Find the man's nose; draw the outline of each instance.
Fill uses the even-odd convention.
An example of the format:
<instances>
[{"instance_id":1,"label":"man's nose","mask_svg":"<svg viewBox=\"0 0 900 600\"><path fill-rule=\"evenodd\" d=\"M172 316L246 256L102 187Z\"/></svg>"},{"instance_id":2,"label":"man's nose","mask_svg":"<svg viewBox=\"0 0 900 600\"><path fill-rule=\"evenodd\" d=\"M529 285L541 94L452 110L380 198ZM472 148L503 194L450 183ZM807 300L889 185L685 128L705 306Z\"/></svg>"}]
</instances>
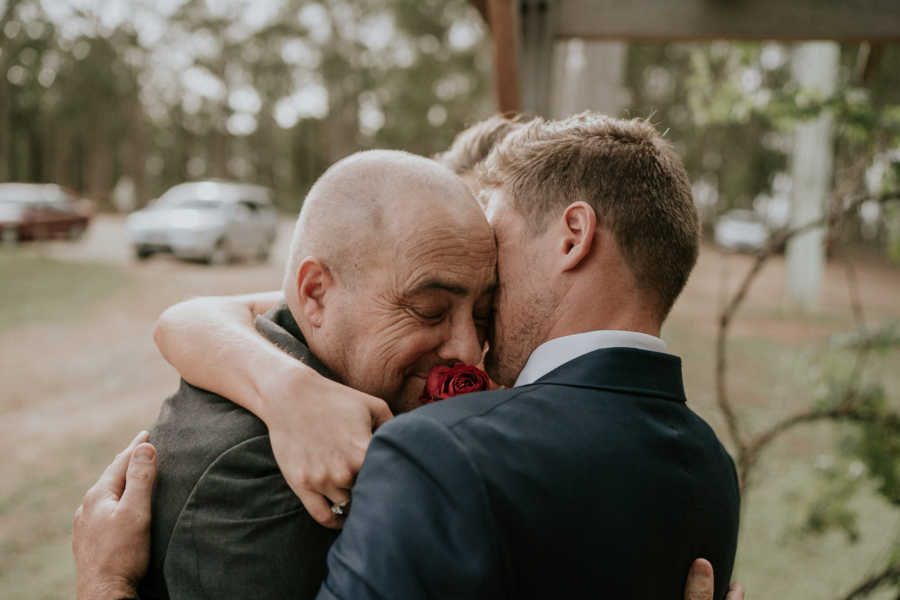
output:
<instances>
[{"instance_id":1,"label":"man's nose","mask_svg":"<svg viewBox=\"0 0 900 600\"><path fill-rule=\"evenodd\" d=\"M478 336L476 326L472 318L468 317L452 323L448 340L440 347L439 356L443 359L449 361L458 361L472 365L478 364L482 358L483 348Z\"/></svg>"}]
</instances>

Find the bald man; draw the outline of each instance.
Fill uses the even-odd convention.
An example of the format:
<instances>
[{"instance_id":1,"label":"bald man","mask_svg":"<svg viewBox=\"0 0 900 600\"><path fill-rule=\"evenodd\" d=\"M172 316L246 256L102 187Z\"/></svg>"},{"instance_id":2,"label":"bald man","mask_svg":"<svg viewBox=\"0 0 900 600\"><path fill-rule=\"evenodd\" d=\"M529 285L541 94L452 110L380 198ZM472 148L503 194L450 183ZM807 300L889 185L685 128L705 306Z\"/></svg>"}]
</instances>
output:
<instances>
[{"instance_id":1,"label":"bald man","mask_svg":"<svg viewBox=\"0 0 900 600\"><path fill-rule=\"evenodd\" d=\"M462 181L433 161L401 152L375 151L355 154L330 168L309 192L295 230L283 284L285 303L256 320L257 330L276 346L326 376L387 402L374 413L403 412L416 407L429 370L438 364L479 362L484 345L495 277L495 248L491 229ZM154 491L150 567L140 587L140 598L247 598L264 594L269 598L313 598L324 577L326 554L337 533L315 522L280 473L264 422L226 399L182 381L178 393L166 400L150 438L159 451L160 474ZM353 474L349 472L328 495L339 504L348 500Z\"/></svg>"}]
</instances>

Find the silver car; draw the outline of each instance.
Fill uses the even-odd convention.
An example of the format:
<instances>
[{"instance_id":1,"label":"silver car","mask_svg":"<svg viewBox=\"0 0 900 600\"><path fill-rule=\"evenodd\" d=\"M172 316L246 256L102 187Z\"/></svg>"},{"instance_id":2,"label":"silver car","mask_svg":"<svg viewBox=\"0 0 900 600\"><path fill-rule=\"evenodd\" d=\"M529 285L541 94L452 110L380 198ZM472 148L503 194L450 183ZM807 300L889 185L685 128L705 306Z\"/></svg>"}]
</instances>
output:
<instances>
[{"instance_id":1,"label":"silver car","mask_svg":"<svg viewBox=\"0 0 900 600\"><path fill-rule=\"evenodd\" d=\"M754 253L760 251L765 245L769 237L769 230L763 219L752 211L739 209L733 209L720 217L716 223L714 233L715 242L721 247L733 251Z\"/></svg>"},{"instance_id":2,"label":"silver car","mask_svg":"<svg viewBox=\"0 0 900 600\"><path fill-rule=\"evenodd\" d=\"M248 258L267 259L277 231L277 213L272 204L269 191L261 186L218 181L199 181L176 185L144 209L129 215L126 225L136 258L143 260L158 252L171 252L178 258L200 260L213 264L224 264L236 258Z\"/></svg>"}]
</instances>

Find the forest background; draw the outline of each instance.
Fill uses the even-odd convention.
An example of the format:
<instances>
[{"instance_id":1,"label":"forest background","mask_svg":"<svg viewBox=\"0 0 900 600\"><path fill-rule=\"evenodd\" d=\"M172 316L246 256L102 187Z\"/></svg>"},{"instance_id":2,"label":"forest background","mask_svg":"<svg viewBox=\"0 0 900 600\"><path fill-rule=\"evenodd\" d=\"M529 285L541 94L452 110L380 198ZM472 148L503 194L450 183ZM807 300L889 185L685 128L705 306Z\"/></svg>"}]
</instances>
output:
<instances>
[{"instance_id":1,"label":"forest background","mask_svg":"<svg viewBox=\"0 0 900 600\"><path fill-rule=\"evenodd\" d=\"M243 0L0 0L0 181L56 182L93 201L100 214L83 243L48 242L0 253L0 337L2 446L7 456L0 483L0 595L12 598L71 597L72 569L67 547L73 509L114 448L152 420L175 379L152 348L148 329L163 307L189 295L277 288L280 265L240 265L217 270L165 261L139 267L112 246L126 248L117 211L142 207L175 183L210 177L256 182L271 187L289 225L311 183L334 161L361 148L398 148L429 156L444 149L462 128L494 112L490 34L477 11L463 0L286 0L254 2ZM735 575L756 597L896 599L900 593L900 359L900 270L900 211L895 200L900 184L900 45L841 44L837 92L827 96L801 88L791 75L791 43L721 42L627 44L620 116L650 118L684 158L707 230L731 208L753 209L776 220L791 198L790 160L794 127L825 112L834 119L834 194L827 212L829 260L821 301L814 310L800 311L783 303L785 270L778 252L736 257L705 244L697 270L663 334L672 349L684 357L690 402L714 427L737 460L745 483L741 541ZM577 41L567 52L578 59Z\"/></svg>"}]
</instances>

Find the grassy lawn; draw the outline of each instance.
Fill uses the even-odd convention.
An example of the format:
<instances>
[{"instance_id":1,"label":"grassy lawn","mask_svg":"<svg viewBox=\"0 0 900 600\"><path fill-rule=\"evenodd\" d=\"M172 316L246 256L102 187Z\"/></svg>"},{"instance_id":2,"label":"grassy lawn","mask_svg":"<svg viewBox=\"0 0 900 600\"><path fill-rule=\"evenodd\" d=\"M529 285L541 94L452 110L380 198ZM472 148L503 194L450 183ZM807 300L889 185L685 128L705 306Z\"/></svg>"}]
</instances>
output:
<instances>
[{"instance_id":1,"label":"grassy lawn","mask_svg":"<svg viewBox=\"0 0 900 600\"><path fill-rule=\"evenodd\" d=\"M14 445L12 460L2 466L3 481L0 485L0 598L43 599L71 597L74 578L70 541L72 513L83 495L86 484L100 472L116 446L108 440L84 440L83 436L56 430L48 422L46 443L39 450L28 444ZM58 261L44 256L40 248L0 248L0 280L3 290L0 296L0 353L11 361L23 355L40 364L48 347L18 340L21 332L52 325L55 336L64 337L69 330L77 331L83 322L99 326L96 308L115 296L133 281L122 267L99 263ZM0 408L8 426L17 418L18 404L12 400L14 386L7 379L2 385ZM34 418L40 418L40 401L48 398L38 382L31 382L40 398L32 398ZM65 370L48 358L46 368L51 377L60 377ZM51 452L53 460L30 461L29 456L36 452Z\"/></svg>"},{"instance_id":2,"label":"grassy lawn","mask_svg":"<svg viewBox=\"0 0 900 600\"><path fill-rule=\"evenodd\" d=\"M28 600L66 598L73 598L75 573L71 550L71 535L72 515L87 488L121 448L111 435L98 439L88 439L78 436L61 443L55 454L65 459L42 465L40 471L27 478L21 478L19 483L0 499L0 515L15 515L15 518L0 518L2 537L0 544L0 597L12 600ZM135 425L129 424L122 427L133 430Z\"/></svg>"},{"instance_id":3,"label":"grassy lawn","mask_svg":"<svg viewBox=\"0 0 900 600\"><path fill-rule=\"evenodd\" d=\"M848 467L837 460L842 442L855 426L844 424L820 423L799 426L782 435L764 451L754 474L754 482L742 498L741 534L733 577L747 587L750 597L841 598L864 576L884 567L900 533L900 511L875 492L873 482L863 476L849 506L857 514L858 540L852 541L841 530L812 535L802 530L810 507L823 489L823 471L817 466L834 460L837 469ZM814 405L823 371L849 368L850 353L834 349L826 340L807 340L790 343L755 334L731 335L729 346L729 393L738 416L748 432L757 432L787 416ZM695 324L675 318L667 326L664 335L673 351L683 356L689 405L711 423L724 443L731 446L722 416L715 403L713 333L699 334ZM867 369L869 378L881 381L895 410L900 410L900 400L894 390L900 389L900 364L895 353L871 357ZM807 316L770 314L765 318L792 324L808 322L810 328L827 320L830 330L839 331L854 327L851 319L834 315ZM869 598L893 598L886 590ZM891 315L880 315L890 321Z\"/></svg>"},{"instance_id":4,"label":"grassy lawn","mask_svg":"<svg viewBox=\"0 0 900 600\"><path fill-rule=\"evenodd\" d=\"M0 332L21 324L33 321L58 322L83 315L95 302L106 298L118 290L130 280L123 268L105 264L57 261L40 255L38 251L26 248L2 248L0 252L0 280L3 286L3 292L0 296Z\"/></svg>"},{"instance_id":5,"label":"grassy lawn","mask_svg":"<svg viewBox=\"0 0 900 600\"><path fill-rule=\"evenodd\" d=\"M130 267L92 262L60 262L43 256L38 248L0 249L0 363L6 367L0 387L0 454L11 458L0 462L0 598L14 600L70 598L74 595L74 570L70 548L72 514L83 494L117 451L140 429L151 425L162 400L173 391L178 378L157 354L149 335L161 309L188 295L233 293L268 288L280 277L280 265L254 265L216 270L166 260ZM859 539L854 542L838 530L815 536L800 532L810 505L822 492L822 462L838 456L850 426L820 423L798 427L778 439L763 453L751 488L744 496L740 539L734 577L747 586L749 598L836 599L844 596L856 582L884 564L900 532L900 510L881 499L864 476L849 504L858 514ZM809 316L777 309L779 275L777 271L739 313L729 347L729 384L735 410L750 432L759 431L790 414L808 407L815 399L821 373L847 367L847 355L833 352L828 343L832 334L854 328L850 312L834 302ZM671 351L682 356L689 405L712 425L727 447L731 444L715 398L714 371L717 262L700 269L685 297L662 331ZM877 271L866 280L868 319L871 326L900 317L900 271ZM868 371L882 381L894 410L900 410L900 362L896 353L873 358ZM894 598L884 591L873 600Z\"/></svg>"}]
</instances>

